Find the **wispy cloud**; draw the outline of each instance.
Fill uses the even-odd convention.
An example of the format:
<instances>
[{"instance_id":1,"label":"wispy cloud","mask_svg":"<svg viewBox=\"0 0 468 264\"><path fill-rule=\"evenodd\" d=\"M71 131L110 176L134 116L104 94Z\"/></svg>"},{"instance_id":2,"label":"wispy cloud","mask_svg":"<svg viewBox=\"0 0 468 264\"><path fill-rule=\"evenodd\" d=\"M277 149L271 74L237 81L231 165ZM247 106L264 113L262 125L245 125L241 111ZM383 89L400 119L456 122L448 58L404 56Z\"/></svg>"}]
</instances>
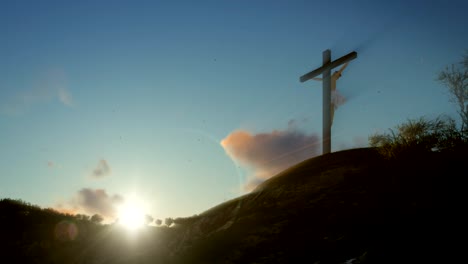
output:
<instances>
[{"instance_id":1,"label":"wispy cloud","mask_svg":"<svg viewBox=\"0 0 468 264\"><path fill-rule=\"evenodd\" d=\"M316 133L307 134L296 129L295 122L290 120L288 129L284 130L275 130L271 132L254 134L248 131L242 130L238 130L231 133L220 142L222 146L230 157L238 163L252 171L249 182L245 186L246 190L251 190L263 181L291 166L309 158L316 156L320 154L320 143L319 138Z\"/></svg>"},{"instance_id":2,"label":"wispy cloud","mask_svg":"<svg viewBox=\"0 0 468 264\"><path fill-rule=\"evenodd\" d=\"M108 163L105 159L101 159L98 163L96 167L93 171L91 175L94 178L101 178L107 176L111 174L111 169Z\"/></svg>"},{"instance_id":3,"label":"wispy cloud","mask_svg":"<svg viewBox=\"0 0 468 264\"><path fill-rule=\"evenodd\" d=\"M70 107L73 106L73 100L71 95L68 89L65 88L67 87L59 87L58 90L58 95L59 101L63 103L65 105Z\"/></svg>"},{"instance_id":4,"label":"wispy cloud","mask_svg":"<svg viewBox=\"0 0 468 264\"><path fill-rule=\"evenodd\" d=\"M21 114L33 107L37 105L49 102L56 99L64 105L71 108L74 104L72 95L68 87L67 77L64 71L60 69L53 70L50 70L38 79L40 80L31 84L31 87L24 89L18 89L18 91L0 101L0 111L2 114L13 115Z\"/></svg>"}]
</instances>

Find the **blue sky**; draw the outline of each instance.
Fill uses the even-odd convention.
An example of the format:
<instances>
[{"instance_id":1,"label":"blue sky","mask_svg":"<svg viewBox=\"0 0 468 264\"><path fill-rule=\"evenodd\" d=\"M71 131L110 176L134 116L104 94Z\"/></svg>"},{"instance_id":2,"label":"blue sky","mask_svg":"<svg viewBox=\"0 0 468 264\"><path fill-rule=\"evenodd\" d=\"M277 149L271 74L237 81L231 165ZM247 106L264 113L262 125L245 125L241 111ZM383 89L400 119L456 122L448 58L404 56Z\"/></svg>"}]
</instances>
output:
<instances>
[{"instance_id":1,"label":"blue sky","mask_svg":"<svg viewBox=\"0 0 468 264\"><path fill-rule=\"evenodd\" d=\"M332 151L366 145L369 134L384 131L410 118L446 114L457 117L445 88L435 80L438 72L448 65L459 61L468 46L467 1L291 1L0 1L0 197L19 198L41 206L98 212L103 207L113 205L112 197L136 197L145 204L145 210L156 218L186 216L199 213L223 201L240 195L249 181L255 179L263 160L252 161L244 152L228 152L220 142L241 130L251 137L252 153L260 153L276 164L288 165L291 160L281 163L281 151L292 153L299 145L276 147L268 154L263 143L257 144L264 134L272 142L279 137L285 140L311 140L321 136L321 83L313 81L299 83L300 76L320 66L323 50L331 48L333 60L355 50L359 57L350 63L336 86L348 101L336 111L332 134ZM84 196L91 189L97 204L83 204ZM103 169L102 175L92 174L97 169Z\"/></svg>"}]
</instances>

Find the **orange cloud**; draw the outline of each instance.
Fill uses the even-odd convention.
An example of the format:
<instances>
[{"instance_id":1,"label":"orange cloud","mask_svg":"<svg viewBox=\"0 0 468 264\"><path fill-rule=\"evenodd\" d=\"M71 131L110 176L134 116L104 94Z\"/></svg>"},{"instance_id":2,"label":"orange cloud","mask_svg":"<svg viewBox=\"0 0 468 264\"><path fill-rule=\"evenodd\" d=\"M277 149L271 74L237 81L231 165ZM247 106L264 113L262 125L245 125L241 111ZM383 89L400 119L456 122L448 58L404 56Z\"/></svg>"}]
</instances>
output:
<instances>
[{"instance_id":1,"label":"orange cloud","mask_svg":"<svg viewBox=\"0 0 468 264\"><path fill-rule=\"evenodd\" d=\"M231 133L225 138L220 143L230 157L231 158L246 168L251 170L250 180L246 185L246 189L250 190L254 188L263 181L277 174L287 168L309 158L319 155L320 151L320 144L319 137L315 134L306 134L295 129L293 125L288 129L283 131L277 130L267 133L254 134L243 130L238 130Z\"/></svg>"}]
</instances>

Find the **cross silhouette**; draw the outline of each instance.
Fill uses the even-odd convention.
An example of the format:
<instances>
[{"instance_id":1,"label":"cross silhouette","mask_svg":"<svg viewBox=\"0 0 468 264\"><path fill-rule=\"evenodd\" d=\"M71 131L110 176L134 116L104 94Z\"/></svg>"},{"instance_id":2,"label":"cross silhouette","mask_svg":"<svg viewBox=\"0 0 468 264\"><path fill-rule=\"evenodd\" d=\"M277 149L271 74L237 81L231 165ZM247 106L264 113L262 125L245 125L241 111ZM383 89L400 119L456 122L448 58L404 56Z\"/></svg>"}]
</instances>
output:
<instances>
[{"instance_id":1,"label":"cross silhouette","mask_svg":"<svg viewBox=\"0 0 468 264\"><path fill-rule=\"evenodd\" d=\"M354 51L331 62L331 51L328 49L323 52L323 59L322 66L300 77L300 82L304 82L311 79L322 80L323 92L323 117L322 144L323 154L331 153L331 130L332 118L331 114L332 110L331 100L331 96L332 84L334 89L336 89L336 81L341 75L341 73L347 65L348 62L356 58L357 58L357 53ZM334 76L331 76L331 70L336 67L340 66L342 64L346 64L337 72L335 72ZM322 73L322 79L314 78Z\"/></svg>"}]
</instances>

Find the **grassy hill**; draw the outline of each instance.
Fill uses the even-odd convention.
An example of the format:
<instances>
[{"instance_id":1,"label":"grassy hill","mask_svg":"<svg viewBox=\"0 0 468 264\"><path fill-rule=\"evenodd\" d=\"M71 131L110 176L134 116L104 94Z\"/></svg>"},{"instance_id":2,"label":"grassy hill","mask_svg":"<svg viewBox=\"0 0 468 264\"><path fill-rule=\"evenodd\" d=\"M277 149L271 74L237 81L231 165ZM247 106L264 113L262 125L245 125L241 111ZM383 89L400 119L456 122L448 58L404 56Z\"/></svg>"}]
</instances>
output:
<instances>
[{"instance_id":1,"label":"grassy hill","mask_svg":"<svg viewBox=\"0 0 468 264\"><path fill-rule=\"evenodd\" d=\"M355 149L321 156L303 162L266 181L251 193L208 210L192 221L190 225L183 227L176 249L177 262L182 263L340 263L354 259L354 263L409 263L421 263L439 258L445 259L454 254L447 247L453 243L457 229L455 214L460 211L461 200L457 191L463 175L467 175L466 153L426 153L395 160L387 160L378 155L374 149Z\"/></svg>"},{"instance_id":2,"label":"grassy hill","mask_svg":"<svg viewBox=\"0 0 468 264\"><path fill-rule=\"evenodd\" d=\"M21 231L23 237L14 243L2 236L2 249L17 250L19 256L29 254L25 245L35 248L40 254L36 263L321 263L445 263L462 251L457 239L461 237L464 202L462 182L468 171L466 150L441 153L431 152L415 153L390 160L384 158L371 148L363 148L332 153L307 160L266 181L250 193L221 204L193 217L177 219L173 227L147 228L138 238L128 239L125 234L111 226L87 226L84 230L94 230L72 241L57 241L48 231L29 238L27 233L36 230L53 230L55 222L38 226L36 221L25 223L29 228L27 232L10 222L11 214L6 214L0 202L0 232L9 229L9 240Z\"/></svg>"}]
</instances>

